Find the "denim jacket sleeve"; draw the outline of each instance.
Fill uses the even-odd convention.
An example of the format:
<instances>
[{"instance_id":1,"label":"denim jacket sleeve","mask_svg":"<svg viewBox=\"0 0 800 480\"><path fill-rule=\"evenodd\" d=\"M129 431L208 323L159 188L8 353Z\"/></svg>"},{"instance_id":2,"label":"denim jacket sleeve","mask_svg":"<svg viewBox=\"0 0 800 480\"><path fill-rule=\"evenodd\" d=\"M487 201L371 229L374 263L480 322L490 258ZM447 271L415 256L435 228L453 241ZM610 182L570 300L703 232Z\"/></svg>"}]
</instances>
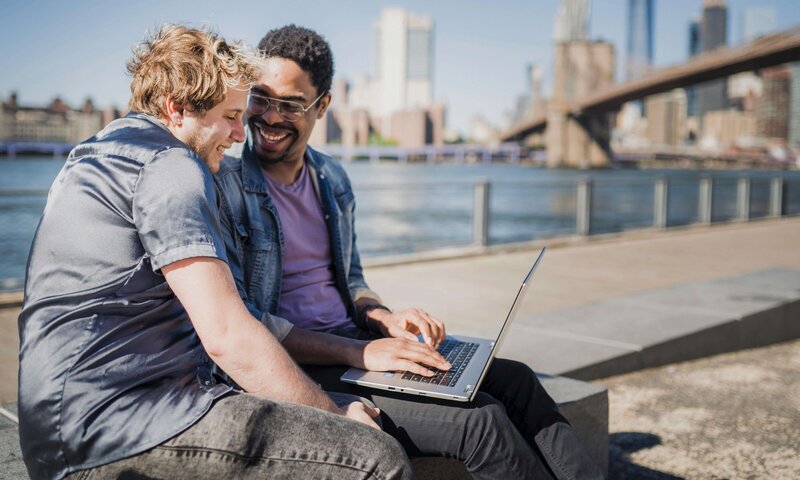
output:
<instances>
[{"instance_id":1,"label":"denim jacket sleeve","mask_svg":"<svg viewBox=\"0 0 800 480\"><path fill-rule=\"evenodd\" d=\"M350 248L350 261L347 278L348 288L352 299L357 309L355 321L363 326L364 315L363 314L364 307L373 304L381 304L382 300L378 293L369 288L365 280L357 246L355 224L355 198L347 207L350 211L348 212L351 243ZM352 193L352 188L349 179L345 177L348 191Z\"/></svg>"},{"instance_id":2,"label":"denim jacket sleeve","mask_svg":"<svg viewBox=\"0 0 800 480\"><path fill-rule=\"evenodd\" d=\"M223 188L217 183L217 190L220 207L220 225L231 272L238 292L249 312L256 318L276 337L278 341L282 341L289 333L293 327L292 323L283 318L258 309L247 296L244 278L244 270L242 264L243 253L236 230L236 223L230 205Z\"/></svg>"}]
</instances>

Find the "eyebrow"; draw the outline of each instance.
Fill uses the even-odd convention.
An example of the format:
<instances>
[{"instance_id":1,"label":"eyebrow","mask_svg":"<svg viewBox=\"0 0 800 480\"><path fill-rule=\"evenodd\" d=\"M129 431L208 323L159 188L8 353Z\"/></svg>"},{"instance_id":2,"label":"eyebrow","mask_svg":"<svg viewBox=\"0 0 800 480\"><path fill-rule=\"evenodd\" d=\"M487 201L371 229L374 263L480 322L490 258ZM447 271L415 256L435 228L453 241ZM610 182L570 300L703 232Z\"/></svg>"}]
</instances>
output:
<instances>
[{"instance_id":1,"label":"eyebrow","mask_svg":"<svg viewBox=\"0 0 800 480\"><path fill-rule=\"evenodd\" d=\"M301 103L305 101L305 95L293 95L278 97L273 97L268 93L264 90L258 87L254 86L251 87L251 91L259 95L270 98L275 98L279 100L292 101L301 102Z\"/></svg>"}]
</instances>

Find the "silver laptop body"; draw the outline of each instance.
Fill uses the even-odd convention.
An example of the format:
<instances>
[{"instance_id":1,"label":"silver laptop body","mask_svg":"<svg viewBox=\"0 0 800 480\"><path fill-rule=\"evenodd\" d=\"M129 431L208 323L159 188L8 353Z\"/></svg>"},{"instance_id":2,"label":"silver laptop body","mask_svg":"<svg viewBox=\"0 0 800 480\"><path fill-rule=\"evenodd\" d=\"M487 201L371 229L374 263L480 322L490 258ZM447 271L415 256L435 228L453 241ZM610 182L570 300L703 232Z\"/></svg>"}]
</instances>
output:
<instances>
[{"instance_id":1,"label":"silver laptop body","mask_svg":"<svg viewBox=\"0 0 800 480\"><path fill-rule=\"evenodd\" d=\"M433 397L464 402L472 401L507 333L526 292L529 281L544 254L546 246L540 252L522 283L496 339L492 340L472 337L448 335L446 340L452 342L465 342L467 346L462 346L462 355L470 358L463 368L456 365L448 372L443 372L438 376L444 376L443 384L433 385L418 376L405 372L383 372L367 371L352 367L341 376L341 381L368 387L408 394ZM449 356L455 351L445 355L441 345L438 350L452 363L454 363ZM449 373L452 379L445 377Z\"/></svg>"}]
</instances>

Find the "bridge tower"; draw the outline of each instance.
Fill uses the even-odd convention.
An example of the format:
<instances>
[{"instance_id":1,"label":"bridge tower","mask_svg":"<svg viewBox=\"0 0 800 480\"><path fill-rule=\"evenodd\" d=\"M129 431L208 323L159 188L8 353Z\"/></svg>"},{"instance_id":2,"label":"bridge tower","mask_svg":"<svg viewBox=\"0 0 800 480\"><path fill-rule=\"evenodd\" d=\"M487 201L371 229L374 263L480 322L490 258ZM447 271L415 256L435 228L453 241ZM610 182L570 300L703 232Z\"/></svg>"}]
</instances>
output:
<instances>
[{"instance_id":1,"label":"bridge tower","mask_svg":"<svg viewBox=\"0 0 800 480\"><path fill-rule=\"evenodd\" d=\"M614 81L615 59L614 49L612 43L601 41L563 41L556 44L553 97L548 107L546 141L548 165L552 167L565 166L579 168L602 167L609 164L611 156L610 146L611 112L585 112L577 116L569 114L573 102L612 85Z\"/></svg>"}]
</instances>

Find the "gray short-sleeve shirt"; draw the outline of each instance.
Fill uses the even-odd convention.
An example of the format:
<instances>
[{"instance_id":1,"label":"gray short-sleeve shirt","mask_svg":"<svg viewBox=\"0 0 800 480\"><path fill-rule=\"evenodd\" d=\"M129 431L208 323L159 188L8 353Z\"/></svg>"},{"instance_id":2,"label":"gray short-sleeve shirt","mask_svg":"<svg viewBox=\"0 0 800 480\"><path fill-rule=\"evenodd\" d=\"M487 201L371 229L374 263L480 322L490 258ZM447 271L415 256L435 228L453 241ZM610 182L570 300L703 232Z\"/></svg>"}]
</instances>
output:
<instances>
[{"instance_id":1,"label":"gray short-sleeve shirt","mask_svg":"<svg viewBox=\"0 0 800 480\"><path fill-rule=\"evenodd\" d=\"M185 311L158 270L176 261L196 257L226 258L220 230L212 175L199 157L150 116L135 113L111 123L105 129L73 150L51 189L32 247L26 276L25 301L19 320L20 344L19 402L20 436L24 459L31 478L59 478L73 471L101 465L139 453L165 441L195 423L210 407L213 400L231 390L211 374L211 364Z\"/></svg>"}]
</instances>

